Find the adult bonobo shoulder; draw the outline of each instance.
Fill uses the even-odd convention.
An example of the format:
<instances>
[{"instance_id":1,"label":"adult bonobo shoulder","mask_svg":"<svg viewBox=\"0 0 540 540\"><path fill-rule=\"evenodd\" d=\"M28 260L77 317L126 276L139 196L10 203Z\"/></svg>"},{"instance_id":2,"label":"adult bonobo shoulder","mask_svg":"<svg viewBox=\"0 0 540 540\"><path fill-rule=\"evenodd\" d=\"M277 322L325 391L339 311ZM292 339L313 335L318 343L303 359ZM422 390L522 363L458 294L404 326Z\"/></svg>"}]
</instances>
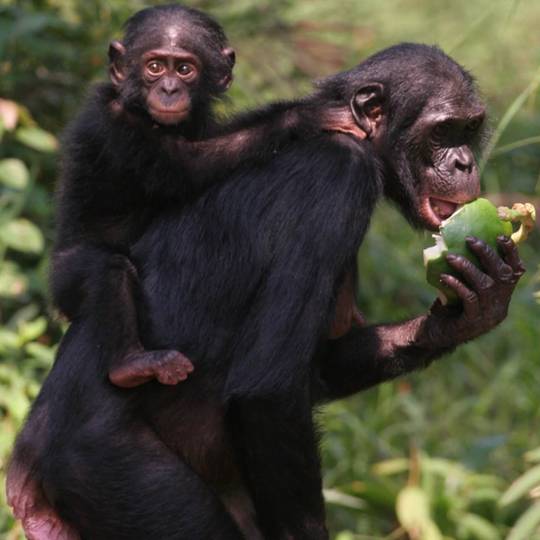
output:
<instances>
[{"instance_id":1,"label":"adult bonobo shoulder","mask_svg":"<svg viewBox=\"0 0 540 540\"><path fill-rule=\"evenodd\" d=\"M502 319L521 270L514 245L501 240L501 256L479 241L471 246L483 264L481 271L457 256L452 263L463 277L451 284L464 303L461 312L439 306L425 315L399 324L355 327L338 340L327 339L336 307L344 309L340 291L349 288L358 249L367 230L375 203L384 190L414 224L431 229L457 204L475 197L479 187L474 161L464 163L481 135L481 106L468 73L438 49L419 45L402 45L386 50L346 73L329 78L305 101L314 106L328 102L348 107L363 135L327 134L292 141L263 165L243 167L178 211L172 208L156 217L132 248L132 256L140 272L142 294L151 317L141 331L150 347L186 351L197 369L182 386L168 387L152 382L127 391L118 390L96 373L95 362L106 362L108 353L91 347L96 331L89 318L74 322L19 441L25 441L34 417L51 419L33 467L51 508L84 538L327 539L313 406L328 399L344 396L427 364L451 348L494 327Z\"/></svg>"}]
</instances>

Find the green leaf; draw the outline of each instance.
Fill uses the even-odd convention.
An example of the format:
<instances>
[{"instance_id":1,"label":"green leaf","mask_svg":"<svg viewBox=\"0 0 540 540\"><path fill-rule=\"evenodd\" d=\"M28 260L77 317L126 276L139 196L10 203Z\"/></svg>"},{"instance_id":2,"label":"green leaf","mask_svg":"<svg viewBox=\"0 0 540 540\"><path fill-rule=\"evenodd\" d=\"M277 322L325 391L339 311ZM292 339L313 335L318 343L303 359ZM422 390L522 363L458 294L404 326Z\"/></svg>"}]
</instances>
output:
<instances>
[{"instance_id":1,"label":"green leaf","mask_svg":"<svg viewBox=\"0 0 540 540\"><path fill-rule=\"evenodd\" d=\"M399 494L397 499L396 510L399 522L411 537L421 540L442 540L442 535L438 528L432 520L430 516L428 499L425 492L421 488L414 486L406 486Z\"/></svg>"},{"instance_id":2,"label":"green leaf","mask_svg":"<svg viewBox=\"0 0 540 540\"><path fill-rule=\"evenodd\" d=\"M538 502L531 507L520 517L511 530L506 540L530 540L533 536L533 534L540 525L540 502Z\"/></svg>"},{"instance_id":3,"label":"green leaf","mask_svg":"<svg viewBox=\"0 0 540 540\"><path fill-rule=\"evenodd\" d=\"M18 337L16 333L10 331L2 328L0 328L0 353L8 353L14 350L18 349L19 343Z\"/></svg>"},{"instance_id":4,"label":"green leaf","mask_svg":"<svg viewBox=\"0 0 540 540\"><path fill-rule=\"evenodd\" d=\"M26 166L20 159L9 158L11 159L5 159L0 161L0 183L12 189L21 190L25 189L28 185L30 176Z\"/></svg>"},{"instance_id":5,"label":"green leaf","mask_svg":"<svg viewBox=\"0 0 540 540\"><path fill-rule=\"evenodd\" d=\"M19 337L22 343L26 343L34 340L41 336L45 331L47 327L47 320L43 317L39 317L32 321L25 322L21 323L18 329Z\"/></svg>"},{"instance_id":6,"label":"green leaf","mask_svg":"<svg viewBox=\"0 0 540 540\"><path fill-rule=\"evenodd\" d=\"M540 465L537 465L515 480L508 489L502 496L499 502L499 506L505 506L513 503L525 495L527 495L530 490L540 485Z\"/></svg>"},{"instance_id":7,"label":"green leaf","mask_svg":"<svg viewBox=\"0 0 540 540\"><path fill-rule=\"evenodd\" d=\"M5 388L0 396L0 405L7 410L8 414L12 416L18 423L22 422L28 412L30 405L30 401L24 390L24 381L19 380Z\"/></svg>"},{"instance_id":8,"label":"green leaf","mask_svg":"<svg viewBox=\"0 0 540 540\"><path fill-rule=\"evenodd\" d=\"M25 347L25 351L43 367L48 368L53 364L55 353L55 348L49 347L37 342L28 343Z\"/></svg>"},{"instance_id":9,"label":"green leaf","mask_svg":"<svg viewBox=\"0 0 540 540\"><path fill-rule=\"evenodd\" d=\"M28 289L29 281L27 276L21 272L17 265L10 261L5 261L0 267L0 297L9 298L15 298L25 293Z\"/></svg>"},{"instance_id":10,"label":"green leaf","mask_svg":"<svg viewBox=\"0 0 540 540\"><path fill-rule=\"evenodd\" d=\"M471 537L477 540L499 540L501 537L498 529L484 518L475 514L468 513L460 517L459 524L460 528L464 531L467 538Z\"/></svg>"},{"instance_id":11,"label":"green leaf","mask_svg":"<svg viewBox=\"0 0 540 540\"><path fill-rule=\"evenodd\" d=\"M21 127L16 130L15 135L18 141L31 148L38 151L50 153L55 152L58 148L58 141L53 135L37 127Z\"/></svg>"},{"instance_id":12,"label":"green leaf","mask_svg":"<svg viewBox=\"0 0 540 540\"><path fill-rule=\"evenodd\" d=\"M354 534L348 531L342 531L336 535L335 540L354 540Z\"/></svg>"},{"instance_id":13,"label":"green leaf","mask_svg":"<svg viewBox=\"0 0 540 540\"><path fill-rule=\"evenodd\" d=\"M410 460L406 458L397 458L395 459L391 459L379 462L372 466L372 470L374 474L384 476L397 474L409 471Z\"/></svg>"},{"instance_id":14,"label":"green leaf","mask_svg":"<svg viewBox=\"0 0 540 540\"><path fill-rule=\"evenodd\" d=\"M540 448L536 448L525 453L524 457L525 461L533 463L538 462L540 462Z\"/></svg>"},{"instance_id":15,"label":"green leaf","mask_svg":"<svg viewBox=\"0 0 540 540\"><path fill-rule=\"evenodd\" d=\"M363 500L348 494L343 493L338 490L332 489L324 489L324 495L325 501L330 504L334 504L349 508L358 509L362 509L366 508L366 504Z\"/></svg>"},{"instance_id":16,"label":"green leaf","mask_svg":"<svg viewBox=\"0 0 540 540\"><path fill-rule=\"evenodd\" d=\"M0 240L4 242L7 246L17 251L25 253L40 254L44 248L44 238L39 228L27 219L21 218L7 223L0 228Z\"/></svg>"}]
</instances>

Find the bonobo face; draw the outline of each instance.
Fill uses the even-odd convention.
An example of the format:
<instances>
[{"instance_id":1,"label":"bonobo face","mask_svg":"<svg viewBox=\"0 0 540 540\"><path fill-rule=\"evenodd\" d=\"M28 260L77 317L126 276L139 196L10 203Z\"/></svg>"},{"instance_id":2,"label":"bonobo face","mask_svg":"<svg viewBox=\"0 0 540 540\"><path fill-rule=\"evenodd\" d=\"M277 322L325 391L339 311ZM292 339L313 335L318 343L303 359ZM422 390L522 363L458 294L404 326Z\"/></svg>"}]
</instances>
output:
<instances>
[{"instance_id":1,"label":"bonobo face","mask_svg":"<svg viewBox=\"0 0 540 540\"><path fill-rule=\"evenodd\" d=\"M485 128L485 108L476 93L472 77L455 62L438 49L417 44L401 44L377 54L350 72L347 79L356 84L351 102L352 113L380 160L386 195L396 203L404 215L414 226L434 230L461 205L478 197L480 191L479 174L474 153L480 145Z\"/></svg>"},{"instance_id":2,"label":"bonobo face","mask_svg":"<svg viewBox=\"0 0 540 540\"><path fill-rule=\"evenodd\" d=\"M171 126L183 124L194 117L197 109L202 110L212 98L225 91L232 81L232 70L235 59L234 50L214 41L211 35L207 35L199 28L181 19L175 24L158 26L157 30L149 31L147 36L143 33L128 46L114 40L109 46L110 70L111 81L118 91L122 106L134 112L147 113L154 122L160 125Z\"/></svg>"},{"instance_id":3,"label":"bonobo face","mask_svg":"<svg viewBox=\"0 0 540 540\"><path fill-rule=\"evenodd\" d=\"M434 230L438 229L442 221L454 213L459 206L478 197L480 190L479 172L473 149L478 148L484 127L485 111L482 105L475 101L468 102L458 99L436 99L431 101L410 129L410 144L408 145L412 171L417 182L417 192L414 203L421 226Z\"/></svg>"},{"instance_id":4,"label":"bonobo face","mask_svg":"<svg viewBox=\"0 0 540 540\"><path fill-rule=\"evenodd\" d=\"M140 69L143 83L142 96L145 100L148 113L158 124L167 125L179 124L189 117L193 100L192 96L198 89L201 77L202 63L197 56L183 49L177 48L173 49L159 49L151 50L142 55Z\"/></svg>"}]
</instances>

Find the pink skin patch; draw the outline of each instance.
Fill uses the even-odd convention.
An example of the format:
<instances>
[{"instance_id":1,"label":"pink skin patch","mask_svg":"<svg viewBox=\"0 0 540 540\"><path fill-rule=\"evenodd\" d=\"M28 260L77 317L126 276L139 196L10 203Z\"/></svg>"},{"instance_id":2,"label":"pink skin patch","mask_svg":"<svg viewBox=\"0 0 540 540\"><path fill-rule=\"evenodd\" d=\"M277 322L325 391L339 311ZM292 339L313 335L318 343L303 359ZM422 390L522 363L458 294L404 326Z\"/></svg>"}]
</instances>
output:
<instances>
[{"instance_id":1,"label":"pink skin patch","mask_svg":"<svg viewBox=\"0 0 540 540\"><path fill-rule=\"evenodd\" d=\"M14 474L10 474L7 487L8 504L13 507L14 516L21 521L27 540L80 540L79 534L68 524L62 520L44 497L40 488L30 476L20 471Z\"/></svg>"}]
</instances>

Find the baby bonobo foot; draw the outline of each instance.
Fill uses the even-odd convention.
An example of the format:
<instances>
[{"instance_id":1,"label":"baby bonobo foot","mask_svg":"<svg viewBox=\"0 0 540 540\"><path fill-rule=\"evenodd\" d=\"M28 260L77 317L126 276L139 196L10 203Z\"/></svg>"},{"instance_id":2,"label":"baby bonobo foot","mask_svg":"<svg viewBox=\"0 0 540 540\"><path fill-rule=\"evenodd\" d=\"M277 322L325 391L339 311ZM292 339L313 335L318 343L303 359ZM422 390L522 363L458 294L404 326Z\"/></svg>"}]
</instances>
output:
<instances>
[{"instance_id":1,"label":"baby bonobo foot","mask_svg":"<svg viewBox=\"0 0 540 540\"><path fill-rule=\"evenodd\" d=\"M194 368L190 360L181 353L173 350L164 350L160 351L155 351L151 353L145 352L146 355L150 354L154 354L156 364L153 368L153 375L161 384L170 385L174 385L186 379Z\"/></svg>"},{"instance_id":2,"label":"baby bonobo foot","mask_svg":"<svg viewBox=\"0 0 540 540\"><path fill-rule=\"evenodd\" d=\"M121 365L110 370L109 375L109 379L114 385L125 388L130 388L138 386L154 379L165 385L175 385L187 378L194 368L190 360L181 353L173 350L166 350L148 351L141 349L131 351L124 356L121 361Z\"/></svg>"}]
</instances>

